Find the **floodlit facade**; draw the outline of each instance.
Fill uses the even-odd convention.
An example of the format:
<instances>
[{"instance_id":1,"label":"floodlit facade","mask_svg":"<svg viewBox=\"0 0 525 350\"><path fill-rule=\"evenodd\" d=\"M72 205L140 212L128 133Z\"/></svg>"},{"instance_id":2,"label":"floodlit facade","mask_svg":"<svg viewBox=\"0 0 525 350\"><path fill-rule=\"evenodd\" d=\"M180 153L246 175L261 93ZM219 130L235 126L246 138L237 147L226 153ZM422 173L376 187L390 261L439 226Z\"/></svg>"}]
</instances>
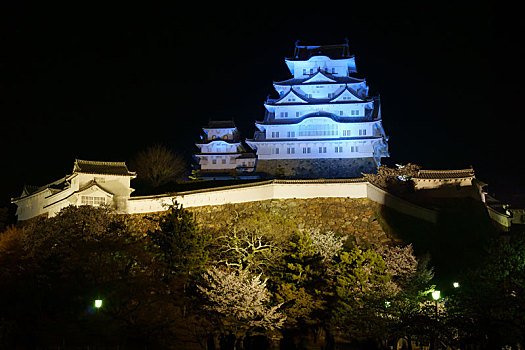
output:
<instances>
[{"instance_id":1,"label":"floodlit facade","mask_svg":"<svg viewBox=\"0 0 525 350\"><path fill-rule=\"evenodd\" d=\"M127 212L128 199L133 190L130 186L130 180L137 176L134 172L129 171L125 163L121 162L90 161L77 159L74 163L72 174L66 176L52 183L42 186L24 186L22 193L18 198L13 198L11 202L17 205L17 215L19 221L39 216L54 216L63 208L68 206L91 205L95 206L108 205L120 213Z\"/></svg>"},{"instance_id":2,"label":"floodlit facade","mask_svg":"<svg viewBox=\"0 0 525 350\"><path fill-rule=\"evenodd\" d=\"M203 128L204 135L201 142L195 144L199 148L199 152L195 156L199 162L200 168L203 174L208 173L215 173L236 171L240 173L245 172L254 172L256 158L254 153L249 151L242 143L240 139L238 130L232 121L210 121L207 127Z\"/></svg>"},{"instance_id":3,"label":"floodlit facade","mask_svg":"<svg viewBox=\"0 0 525 350\"><path fill-rule=\"evenodd\" d=\"M263 121L255 123L257 129L253 139L247 140L248 145L257 151L257 171L295 177L360 177L362 172L375 172L383 157L389 156L386 136L382 125L379 99L368 95L369 89L364 79L355 76L356 70L355 57L349 53L348 43L341 45L315 46L300 46L296 44L294 57L284 59L293 77L287 80L272 83L280 97L272 99L268 98L265 104L266 112Z\"/></svg>"}]
</instances>

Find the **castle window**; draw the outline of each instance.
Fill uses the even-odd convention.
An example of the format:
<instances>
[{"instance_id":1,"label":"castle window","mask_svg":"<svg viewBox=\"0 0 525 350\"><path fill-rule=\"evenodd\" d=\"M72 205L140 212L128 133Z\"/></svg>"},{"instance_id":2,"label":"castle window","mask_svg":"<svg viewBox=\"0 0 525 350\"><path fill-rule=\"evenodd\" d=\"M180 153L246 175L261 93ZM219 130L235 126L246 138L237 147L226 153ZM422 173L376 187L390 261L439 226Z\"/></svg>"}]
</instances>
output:
<instances>
[{"instance_id":1,"label":"castle window","mask_svg":"<svg viewBox=\"0 0 525 350\"><path fill-rule=\"evenodd\" d=\"M311 147L303 147L303 154L310 153L311 153Z\"/></svg>"},{"instance_id":2,"label":"castle window","mask_svg":"<svg viewBox=\"0 0 525 350\"><path fill-rule=\"evenodd\" d=\"M84 205L94 205L96 206L105 204L105 197L87 196L81 196L81 204Z\"/></svg>"},{"instance_id":3,"label":"castle window","mask_svg":"<svg viewBox=\"0 0 525 350\"><path fill-rule=\"evenodd\" d=\"M222 160L221 158L221 163L224 164L226 164L226 160L224 157Z\"/></svg>"},{"instance_id":4,"label":"castle window","mask_svg":"<svg viewBox=\"0 0 525 350\"><path fill-rule=\"evenodd\" d=\"M300 116L300 112L296 112L296 117L299 117Z\"/></svg>"},{"instance_id":5,"label":"castle window","mask_svg":"<svg viewBox=\"0 0 525 350\"><path fill-rule=\"evenodd\" d=\"M279 132L272 132L272 138L279 138Z\"/></svg>"},{"instance_id":6,"label":"castle window","mask_svg":"<svg viewBox=\"0 0 525 350\"><path fill-rule=\"evenodd\" d=\"M351 134L351 130L343 130L343 136L350 136Z\"/></svg>"},{"instance_id":7,"label":"castle window","mask_svg":"<svg viewBox=\"0 0 525 350\"><path fill-rule=\"evenodd\" d=\"M287 148L287 154L295 154L295 148L291 147L292 148Z\"/></svg>"},{"instance_id":8,"label":"castle window","mask_svg":"<svg viewBox=\"0 0 525 350\"><path fill-rule=\"evenodd\" d=\"M319 147L319 153L327 153L327 148L325 147Z\"/></svg>"},{"instance_id":9,"label":"castle window","mask_svg":"<svg viewBox=\"0 0 525 350\"><path fill-rule=\"evenodd\" d=\"M217 160L216 159L212 159L212 164L217 164Z\"/></svg>"},{"instance_id":10,"label":"castle window","mask_svg":"<svg viewBox=\"0 0 525 350\"><path fill-rule=\"evenodd\" d=\"M274 151L275 154L279 154L279 148L275 148Z\"/></svg>"},{"instance_id":11,"label":"castle window","mask_svg":"<svg viewBox=\"0 0 525 350\"><path fill-rule=\"evenodd\" d=\"M366 129L360 129L359 131L359 135L361 136L365 136L366 134Z\"/></svg>"},{"instance_id":12,"label":"castle window","mask_svg":"<svg viewBox=\"0 0 525 350\"><path fill-rule=\"evenodd\" d=\"M299 136L333 136L338 134L337 125L331 124L308 124L304 125L299 125Z\"/></svg>"},{"instance_id":13,"label":"castle window","mask_svg":"<svg viewBox=\"0 0 525 350\"><path fill-rule=\"evenodd\" d=\"M336 146L335 149L335 153L342 153L343 151L343 147L341 146Z\"/></svg>"}]
</instances>

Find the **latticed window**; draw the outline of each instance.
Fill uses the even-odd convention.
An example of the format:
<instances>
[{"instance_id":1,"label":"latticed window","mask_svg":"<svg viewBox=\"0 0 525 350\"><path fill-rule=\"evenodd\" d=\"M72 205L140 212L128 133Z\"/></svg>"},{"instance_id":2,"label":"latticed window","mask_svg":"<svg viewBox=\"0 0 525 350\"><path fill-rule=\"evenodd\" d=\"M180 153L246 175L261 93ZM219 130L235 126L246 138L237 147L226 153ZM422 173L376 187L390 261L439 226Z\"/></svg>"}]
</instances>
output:
<instances>
[{"instance_id":1,"label":"latticed window","mask_svg":"<svg viewBox=\"0 0 525 350\"><path fill-rule=\"evenodd\" d=\"M105 197L95 196L81 196L81 204L84 205L95 205L93 206L104 205L105 203Z\"/></svg>"},{"instance_id":2,"label":"latticed window","mask_svg":"<svg viewBox=\"0 0 525 350\"><path fill-rule=\"evenodd\" d=\"M333 136L338 134L338 130L337 125L333 124L308 124L306 125L300 125L299 130L299 136Z\"/></svg>"}]
</instances>

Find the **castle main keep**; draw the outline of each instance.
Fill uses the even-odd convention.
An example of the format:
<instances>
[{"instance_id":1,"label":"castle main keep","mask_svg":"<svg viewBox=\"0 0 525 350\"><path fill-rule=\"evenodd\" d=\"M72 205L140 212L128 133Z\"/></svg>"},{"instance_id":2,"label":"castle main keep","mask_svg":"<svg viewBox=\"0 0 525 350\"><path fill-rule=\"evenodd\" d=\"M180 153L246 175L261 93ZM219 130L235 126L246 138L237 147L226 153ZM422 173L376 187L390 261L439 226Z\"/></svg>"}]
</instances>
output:
<instances>
[{"instance_id":1,"label":"castle main keep","mask_svg":"<svg viewBox=\"0 0 525 350\"><path fill-rule=\"evenodd\" d=\"M362 173L374 173L381 162L381 158L389 156L386 136L382 125L379 98L368 96L369 89L365 80L356 76L357 71L354 56L350 54L348 43L341 45L311 46L303 46L296 44L293 57L284 60L292 76L290 79L272 83L279 96L275 98L268 98L264 105L266 109L264 120L255 123L257 130L252 139L246 140L247 144L255 150L257 155L256 171L267 174L301 178L339 178L360 177Z\"/></svg>"}]
</instances>

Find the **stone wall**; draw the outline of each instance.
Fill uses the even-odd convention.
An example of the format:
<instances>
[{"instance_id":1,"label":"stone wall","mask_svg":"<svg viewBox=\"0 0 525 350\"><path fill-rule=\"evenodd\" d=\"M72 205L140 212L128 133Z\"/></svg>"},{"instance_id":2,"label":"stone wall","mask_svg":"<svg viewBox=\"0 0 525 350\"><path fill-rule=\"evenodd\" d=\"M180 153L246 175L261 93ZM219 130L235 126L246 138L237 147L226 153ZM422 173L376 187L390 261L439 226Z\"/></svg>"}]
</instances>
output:
<instances>
[{"instance_id":1,"label":"stone wall","mask_svg":"<svg viewBox=\"0 0 525 350\"><path fill-rule=\"evenodd\" d=\"M290 159L268 160L259 159L256 166L257 172L265 173L274 176L284 176L294 178L338 178L361 177L363 173L376 173L377 167L373 158L327 158L323 159Z\"/></svg>"},{"instance_id":2,"label":"stone wall","mask_svg":"<svg viewBox=\"0 0 525 350\"><path fill-rule=\"evenodd\" d=\"M349 235L355 243L366 245L384 243L390 241L377 220L376 213L380 206L366 198L317 198L313 199L278 199L244 203L230 204L219 206L206 206L190 208L188 210L194 213L196 221L204 229L212 231L220 231L236 222L242 225L244 220L254 217L256 221L260 218L267 221L260 223L262 227L274 225L273 230L286 229L286 224L298 229L318 229L322 231L332 231L341 235ZM269 218L259 214L269 214Z\"/></svg>"}]
</instances>

